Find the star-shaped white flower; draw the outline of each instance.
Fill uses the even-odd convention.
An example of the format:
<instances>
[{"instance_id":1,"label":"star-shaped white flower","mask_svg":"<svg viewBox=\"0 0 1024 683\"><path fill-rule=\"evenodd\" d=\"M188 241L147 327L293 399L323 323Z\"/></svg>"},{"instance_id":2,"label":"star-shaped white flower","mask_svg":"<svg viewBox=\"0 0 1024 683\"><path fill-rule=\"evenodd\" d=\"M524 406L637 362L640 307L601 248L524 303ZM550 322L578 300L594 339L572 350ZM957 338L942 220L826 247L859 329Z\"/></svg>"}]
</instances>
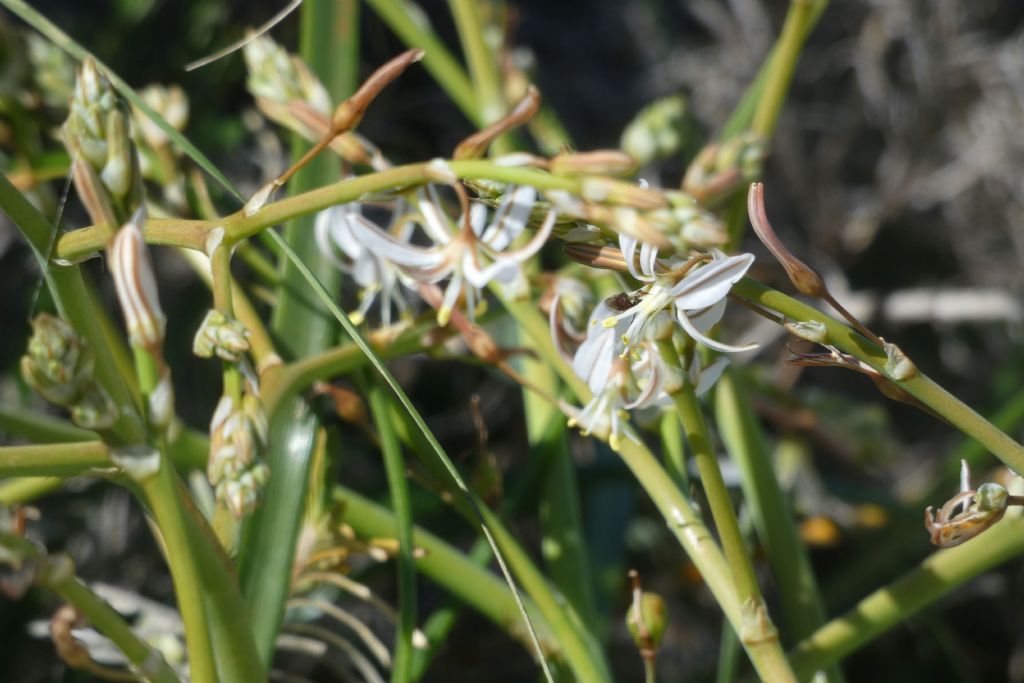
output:
<instances>
[{"instance_id":1,"label":"star-shaped white flower","mask_svg":"<svg viewBox=\"0 0 1024 683\"><path fill-rule=\"evenodd\" d=\"M399 201L392 213L392 224L388 229L380 228L362 214L360 203L351 203L332 207L317 214L314 230L319 248L344 272L350 275L360 288L358 309L349 316L356 325L361 323L375 300L379 297L381 320L384 325L390 325L393 306L401 313L409 308L400 285L410 287L411 281L396 265L367 246L364 241L365 234L386 234L398 244L407 244L414 231L414 223L402 219L406 206L405 201ZM338 249L343 257L339 258Z\"/></svg>"},{"instance_id":2,"label":"star-shaped white flower","mask_svg":"<svg viewBox=\"0 0 1024 683\"><path fill-rule=\"evenodd\" d=\"M416 202L419 213L419 223L434 245L429 247L414 246L370 224L355 225L354 237L360 244L380 258L400 267L403 272L415 280L434 283L450 277L438 314L438 324L446 325L461 291L465 293L467 313L472 317L480 290L492 281L511 283L519 276L522 263L537 253L551 234L555 218L554 211L549 212L535 236L520 249L507 249L523 231L536 198L536 191L530 187L519 187L508 191L488 223L486 206L480 203L471 204L468 216L461 216L456 229L445 214L434 188L429 186L416 192Z\"/></svg>"},{"instance_id":3,"label":"star-shaped white flower","mask_svg":"<svg viewBox=\"0 0 1024 683\"><path fill-rule=\"evenodd\" d=\"M664 276L656 277L651 283L629 296L635 303L625 310L617 313L604 321L605 326L617 326L624 321L629 322L623 336L626 353L643 339L644 332L650 322L659 312L671 306L680 325L689 336L711 348L724 352L739 352L751 349L754 345L734 346L711 339L705 335L722 317L727 296L733 284L743 277L753 262L753 254L744 254L728 257L717 252L709 263L697 266L674 284ZM640 275L654 274L653 267L641 269ZM631 252L627 257L627 265L633 260ZM653 264L656 254L647 261Z\"/></svg>"}]
</instances>

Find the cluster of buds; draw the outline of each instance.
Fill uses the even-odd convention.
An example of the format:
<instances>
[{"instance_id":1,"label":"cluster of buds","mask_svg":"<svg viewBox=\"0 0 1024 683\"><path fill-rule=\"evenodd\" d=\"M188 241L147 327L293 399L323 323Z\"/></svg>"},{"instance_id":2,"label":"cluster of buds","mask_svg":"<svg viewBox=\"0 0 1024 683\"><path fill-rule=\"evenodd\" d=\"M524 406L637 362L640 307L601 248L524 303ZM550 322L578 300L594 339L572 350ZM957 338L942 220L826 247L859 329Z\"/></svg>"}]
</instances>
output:
<instances>
[{"instance_id":1,"label":"cluster of buds","mask_svg":"<svg viewBox=\"0 0 1024 683\"><path fill-rule=\"evenodd\" d=\"M26 38L26 52L32 68L32 76L44 104L55 109L64 109L71 97L75 74L73 62L63 50L51 41L36 33L30 33Z\"/></svg>"},{"instance_id":2,"label":"cluster of buds","mask_svg":"<svg viewBox=\"0 0 1024 683\"><path fill-rule=\"evenodd\" d=\"M643 183L636 185L603 177L588 177L581 182L582 196L578 197L559 191L551 191L546 194L562 216L612 228L617 233L660 248L670 248L678 253L684 253L691 249L704 249L723 245L729 237L724 224L718 217L702 208L695 198L681 191L663 191L650 189ZM575 233L571 232L565 237L569 241L590 241L600 234L592 229Z\"/></svg>"},{"instance_id":3,"label":"cluster of buds","mask_svg":"<svg viewBox=\"0 0 1024 683\"><path fill-rule=\"evenodd\" d=\"M749 131L722 143L712 143L702 149L688 167L683 180L682 189L705 205L713 204L732 195L740 187L759 177L767 148L763 137Z\"/></svg>"},{"instance_id":4,"label":"cluster of buds","mask_svg":"<svg viewBox=\"0 0 1024 683\"><path fill-rule=\"evenodd\" d=\"M684 129L687 106L685 98L680 95L673 95L655 101L640 111L626 127L621 137L621 147L642 166L654 161L668 157L679 152L684 142Z\"/></svg>"},{"instance_id":5,"label":"cluster of buds","mask_svg":"<svg viewBox=\"0 0 1024 683\"><path fill-rule=\"evenodd\" d=\"M134 107L133 112L135 119L134 138L139 154L141 175L159 187L168 206L183 210L187 209L186 182L181 155L176 145L172 145L167 133L140 109ZM177 132L182 132L186 125L189 112L189 103L184 91L176 85L168 86L153 84L140 91L140 95L146 106L161 117Z\"/></svg>"},{"instance_id":6,"label":"cluster of buds","mask_svg":"<svg viewBox=\"0 0 1024 683\"><path fill-rule=\"evenodd\" d=\"M76 424L88 429L104 429L111 426L118 416L117 408L104 389L96 381L93 376L94 362L93 356L86 343L77 336L69 324L61 319L44 313L37 316L32 322L33 333L29 341L27 351L20 361L21 372L25 381L47 401L69 409Z\"/></svg>"},{"instance_id":7,"label":"cluster of buds","mask_svg":"<svg viewBox=\"0 0 1024 683\"><path fill-rule=\"evenodd\" d=\"M330 97L326 89L308 67L298 56L292 55L266 35L250 40L244 47L244 56L248 69L247 87L256 99L258 107L269 119L291 128L296 122L290 107L291 102L303 102L314 111L324 116L330 116L332 108Z\"/></svg>"},{"instance_id":8,"label":"cluster of buds","mask_svg":"<svg viewBox=\"0 0 1024 683\"><path fill-rule=\"evenodd\" d=\"M259 501L260 493L269 475L269 468L259 457L259 450L267 444L269 429L266 416L258 399L253 394L245 394L239 404L227 395L222 397L214 413L210 427L211 440L207 474L210 482L214 486L217 501L229 509L236 518L241 518L253 510Z\"/></svg>"},{"instance_id":9,"label":"cluster of buds","mask_svg":"<svg viewBox=\"0 0 1024 683\"><path fill-rule=\"evenodd\" d=\"M248 339L251 332L239 321L229 317L221 311L212 308L207 314L200 326L193 340L193 351L195 355L204 358L211 358L215 356L227 362L236 363L240 362L244 354L249 351L250 345Z\"/></svg>"},{"instance_id":10,"label":"cluster of buds","mask_svg":"<svg viewBox=\"0 0 1024 683\"><path fill-rule=\"evenodd\" d=\"M291 54L265 34L248 42L243 51L248 70L247 88L254 97L259 110L269 119L313 141L321 140L331 129L332 104L327 90L298 55ZM331 147L346 160L379 168L387 166L387 162L373 146L352 132L338 136L331 141Z\"/></svg>"},{"instance_id":11,"label":"cluster of buds","mask_svg":"<svg viewBox=\"0 0 1024 683\"><path fill-rule=\"evenodd\" d=\"M143 201L143 190L138 158L129 131L130 120L128 111L106 77L102 75L94 61L86 59L80 68L71 100L68 117L63 128L64 140L74 161L74 180L80 196L95 223L112 227L121 225Z\"/></svg>"}]
</instances>

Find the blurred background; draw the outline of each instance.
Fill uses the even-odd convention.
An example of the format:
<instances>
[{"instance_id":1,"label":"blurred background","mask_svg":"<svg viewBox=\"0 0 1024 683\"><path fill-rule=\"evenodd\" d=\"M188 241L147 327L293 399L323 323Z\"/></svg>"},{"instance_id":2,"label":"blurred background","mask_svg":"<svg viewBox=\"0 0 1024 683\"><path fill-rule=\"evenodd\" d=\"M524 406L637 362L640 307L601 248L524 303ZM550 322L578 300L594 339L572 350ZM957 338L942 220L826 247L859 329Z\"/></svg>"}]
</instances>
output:
<instances>
[{"instance_id":1,"label":"blurred background","mask_svg":"<svg viewBox=\"0 0 1024 683\"><path fill-rule=\"evenodd\" d=\"M896 341L927 374L1020 439L1024 417L1024 268L1024 3L995 0L836 1L827 9L805 48L765 171L768 211L784 243L825 275L834 294L883 337ZM999 478L995 459L963 442L955 430L917 410L882 398L868 379L836 369L797 369L784 363L800 346L775 336L747 364L758 410L778 444L778 465L797 509L831 615L839 614L870 591L902 574L931 552L920 516L925 504L939 505L955 491L957 460L968 457L979 479ZM664 96L681 95L685 104L676 154L642 169L652 184L677 185L689 160L724 122L762 62L780 28L787 3L756 0L524 0L514 4L512 27L516 62L527 68L580 150L618 146L623 129L641 108ZM239 53L187 74L182 66L233 41L280 9L280 1L124 0L117 2L34 2L34 6L95 53L133 86L177 82L191 98L187 136L248 193L286 166L288 139L255 112ZM625 572L632 567L668 601L672 622L658 661L662 680L713 681L721 627L717 608L645 497L613 453L577 438L574 447L608 650L618 681L642 680L640 661L622 623L629 598ZM846 660L849 681L1024 681L1024 565L1018 559L967 585ZM519 388L491 372L451 361L407 359L394 367L448 450L469 470L493 456L511 489L528 465ZM125 493L111 486L78 482L39 502L45 542L73 553L84 575L165 602L174 595L142 516ZM472 128L425 72L413 68L383 94L360 129L396 163L447 154ZM207 292L179 257L161 252L158 263L180 398L179 415L204 428L218 396L220 376L188 355L190 335L206 310ZM29 251L5 218L0 218L0 329L0 400L24 405L30 399L16 377L41 276ZM464 611L427 681L523 681L536 677L529 655L479 617ZM34 593L20 603L0 602L0 679L21 682L87 680L60 665L49 642L27 636L27 624L50 615L50 597ZM25 85L24 27L0 10L0 164L11 170L20 129L8 105ZM376 451L357 430L342 425L345 484L375 495L386 491ZM416 519L462 548L471 545L472 534L432 493L417 490ZM361 13L361 74L402 50L402 45L365 5ZM458 44L445 2L420 3L450 47ZM512 526L527 547L537 552L536 510L527 503ZM789 292L780 270L752 238L744 246L759 255L758 277ZM391 566L358 568L361 580L393 599ZM313 680L335 680L329 667L286 661L281 665ZM274 30L274 38L294 51L298 23L293 16ZM72 199L59 222L64 229L85 225L85 214ZM54 216L63 181L39 189L39 200ZM447 597L423 581L422 613L445 603ZM475 395L488 433L484 448L470 406ZM369 613L361 615L387 641L392 628ZM39 144L54 147L49 127L42 125ZM230 198L214 195L222 210L234 210Z\"/></svg>"}]
</instances>

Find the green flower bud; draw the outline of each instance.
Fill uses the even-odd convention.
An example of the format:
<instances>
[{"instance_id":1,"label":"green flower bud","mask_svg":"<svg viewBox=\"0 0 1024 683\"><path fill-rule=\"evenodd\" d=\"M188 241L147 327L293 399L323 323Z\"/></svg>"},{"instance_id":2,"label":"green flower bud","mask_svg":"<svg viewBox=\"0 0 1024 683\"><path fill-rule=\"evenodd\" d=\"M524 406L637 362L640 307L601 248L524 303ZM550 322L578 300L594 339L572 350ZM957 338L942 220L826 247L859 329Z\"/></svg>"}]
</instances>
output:
<instances>
[{"instance_id":1,"label":"green flower bud","mask_svg":"<svg viewBox=\"0 0 1024 683\"><path fill-rule=\"evenodd\" d=\"M230 480L224 480L216 486L215 493L216 500L227 508L239 520L254 510L260 499L261 492L269 477L270 472L268 467L262 463L258 463L239 473Z\"/></svg>"},{"instance_id":2,"label":"green flower bud","mask_svg":"<svg viewBox=\"0 0 1024 683\"><path fill-rule=\"evenodd\" d=\"M210 425L210 452L207 475L212 485L217 486L223 482L237 479L257 462L258 450L267 443L269 428L266 416L257 398L249 393L243 397L240 407L228 396L223 396L217 406Z\"/></svg>"},{"instance_id":3,"label":"green flower bud","mask_svg":"<svg viewBox=\"0 0 1024 683\"><path fill-rule=\"evenodd\" d=\"M194 338L193 345L193 353L200 357L209 358L215 355L223 360L230 362L239 362L244 354L248 352L250 347L248 340L250 333L241 322L230 318L220 311L211 309L207 314Z\"/></svg>"},{"instance_id":4,"label":"green flower bud","mask_svg":"<svg viewBox=\"0 0 1024 683\"><path fill-rule=\"evenodd\" d=\"M983 513L1004 511L1007 507L1009 499L1009 493L1005 487L997 483L985 483L980 486L974 494L975 506L977 511Z\"/></svg>"},{"instance_id":5,"label":"green flower bud","mask_svg":"<svg viewBox=\"0 0 1024 683\"><path fill-rule=\"evenodd\" d=\"M86 429L99 430L110 428L119 416L119 412L113 401L102 386L93 381L75 404L71 406L70 410L73 421L79 426Z\"/></svg>"},{"instance_id":6,"label":"green flower bud","mask_svg":"<svg viewBox=\"0 0 1024 683\"><path fill-rule=\"evenodd\" d=\"M687 107L685 98L680 95L673 95L658 100L641 110L625 128L621 140L621 148L641 165L671 156L679 151L684 141L684 126Z\"/></svg>"},{"instance_id":7,"label":"green flower bud","mask_svg":"<svg viewBox=\"0 0 1024 683\"><path fill-rule=\"evenodd\" d=\"M35 33L30 33L26 38L28 57L33 69L33 77L46 105L55 108L63 108L67 106L72 93L75 76L74 64L66 53L50 41Z\"/></svg>"},{"instance_id":8,"label":"green flower bud","mask_svg":"<svg viewBox=\"0 0 1024 683\"><path fill-rule=\"evenodd\" d=\"M23 379L45 399L57 405L69 406L79 399L91 383L94 364L93 356L68 323L59 318L44 313L37 316L32 322L33 333L29 341L27 351L20 361Z\"/></svg>"},{"instance_id":9,"label":"green flower bud","mask_svg":"<svg viewBox=\"0 0 1024 683\"><path fill-rule=\"evenodd\" d=\"M746 133L723 143L713 143L708 145L700 152L687 169L682 186L683 190L695 197L704 204L711 204L731 195L739 188L759 176L766 150L764 139L753 133Z\"/></svg>"},{"instance_id":10,"label":"green flower bud","mask_svg":"<svg viewBox=\"0 0 1024 683\"><path fill-rule=\"evenodd\" d=\"M107 188L116 200L122 199L129 191L132 179L132 159L134 150L128 134L128 126L124 113L116 109L108 113L106 129L108 144L108 152L106 161L100 173L101 178Z\"/></svg>"},{"instance_id":11,"label":"green flower bud","mask_svg":"<svg viewBox=\"0 0 1024 683\"><path fill-rule=\"evenodd\" d=\"M332 110L330 96L324 87L302 60L288 52L265 34L247 43L244 49L244 56L249 72L247 87L263 113L271 119L283 125L294 128L298 125L288 106L293 102L303 102L322 115L330 117Z\"/></svg>"},{"instance_id":12,"label":"green flower bud","mask_svg":"<svg viewBox=\"0 0 1024 683\"><path fill-rule=\"evenodd\" d=\"M169 123L171 127L180 132L184 130L188 118L189 108L188 100L183 90L175 85L165 86L153 84L141 90L140 95L147 105ZM161 148L167 145L169 141L166 133L147 116L136 110L135 117L139 131L145 144L154 149Z\"/></svg>"}]
</instances>

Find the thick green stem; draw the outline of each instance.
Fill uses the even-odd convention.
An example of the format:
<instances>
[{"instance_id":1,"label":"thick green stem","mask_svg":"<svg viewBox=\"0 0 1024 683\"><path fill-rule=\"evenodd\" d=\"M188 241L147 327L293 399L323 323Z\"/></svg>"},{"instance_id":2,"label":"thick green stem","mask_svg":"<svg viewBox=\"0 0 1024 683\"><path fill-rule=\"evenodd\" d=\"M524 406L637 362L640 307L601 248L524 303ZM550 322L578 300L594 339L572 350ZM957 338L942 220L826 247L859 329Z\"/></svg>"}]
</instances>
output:
<instances>
[{"instance_id":1,"label":"thick green stem","mask_svg":"<svg viewBox=\"0 0 1024 683\"><path fill-rule=\"evenodd\" d=\"M716 456L697 397L691 384L686 384L672 396L694 457L717 530L721 539L726 559L732 571L742 609L742 619L739 635L763 681L796 681L793 673L782 652L776 629L767 611L735 512L721 473Z\"/></svg>"},{"instance_id":2,"label":"thick green stem","mask_svg":"<svg viewBox=\"0 0 1024 683\"><path fill-rule=\"evenodd\" d=\"M733 292L744 299L781 314L791 321L817 321L825 326L827 337L826 342L859 359L879 372L965 434L974 438L1008 466L1018 472L1024 472L1024 447L937 384L918 369L914 367L909 376L902 380L892 376L886 368L887 358L884 350L862 336L848 326L795 299L748 278L744 278L734 286Z\"/></svg>"},{"instance_id":3,"label":"thick green stem","mask_svg":"<svg viewBox=\"0 0 1024 683\"><path fill-rule=\"evenodd\" d=\"M760 95L751 126L752 130L767 139L771 137L788 90L803 44L825 3L818 0L792 0L781 34L770 58L770 75Z\"/></svg>"},{"instance_id":4,"label":"thick green stem","mask_svg":"<svg viewBox=\"0 0 1024 683\"><path fill-rule=\"evenodd\" d=\"M111 467L107 445L101 441L82 442L0 447L0 477L51 476L65 477L78 475L92 469Z\"/></svg>"},{"instance_id":5,"label":"thick green stem","mask_svg":"<svg viewBox=\"0 0 1024 683\"><path fill-rule=\"evenodd\" d=\"M923 561L920 565L892 583L871 593L846 614L826 624L794 649L791 659L794 669L802 680L808 679L814 672L831 666L849 654L969 580L1024 552L1024 518L1006 519L975 539L957 547L938 551Z\"/></svg>"},{"instance_id":6,"label":"thick green stem","mask_svg":"<svg viewBox=\"0 0 1024 683\"><path fill-rule=\"evenodd\" d=\"M399 610L391 677L392 683L405 683L411 680L413 657L412 635L416 627L416 569L413 557L413 531L412 512L401 449L394 427L388 399L383 388L376 383L369 388L369 405L379 436L391 500L395 515L398 546L398 594Z\"/></svg>"},{"instance_id":7,"label":"thick green stem","mask_svg":"<svg viewBox=\"0 0 1024 683\"><path fill-rule=\"evenodd\" d=\"M190 540L184 515L175 485L175 475L168 458L161 453L159 471L139 482L157 524L166 549L166 559L170 567L178 605L184 626L192 680L198 683L216 683L218 679L209 628L204 608L204 593L193 546Z\"/></svg>"},{"instance_id":8,"label":"thick green stem","mask_svg":"<svg viewBox=\"0 0 1024 683\"><path fill-rule=\"evenodd\" d=\"M825 613L817 583L805 547L800 538L791 510L773 469L764 435L738 377L728 370L719 380L715 389L715 410L720 432L727 450L740 470L743 489L755 526L771 565L781 598L784 615L793 639L804 638L825 622ZM834 669L827 674L830 681L842 680L839 671Z\"/></svg>"}]
</instances>

